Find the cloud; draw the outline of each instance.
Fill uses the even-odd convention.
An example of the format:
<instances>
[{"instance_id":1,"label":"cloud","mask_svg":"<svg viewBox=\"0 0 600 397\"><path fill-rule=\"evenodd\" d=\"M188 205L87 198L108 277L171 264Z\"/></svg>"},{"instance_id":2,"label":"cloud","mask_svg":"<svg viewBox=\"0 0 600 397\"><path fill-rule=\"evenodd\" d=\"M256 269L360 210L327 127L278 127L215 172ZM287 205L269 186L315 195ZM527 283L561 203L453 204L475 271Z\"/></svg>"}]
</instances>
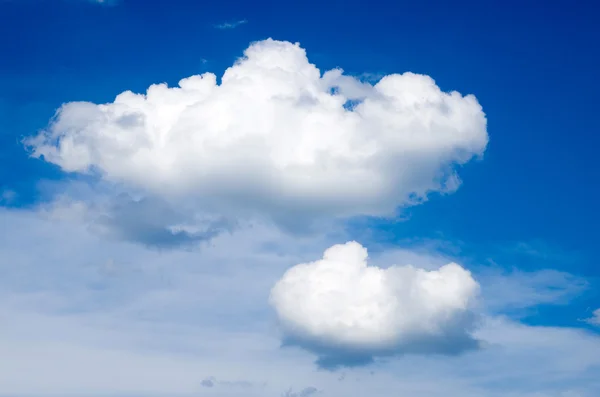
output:
<instances>
[{"instance_id":1,"label":"cloud","mask_svg":"<svg viewBox=\"0 0 600 397\"><path fill-rule=\"evenodd\" d=\"M89 3L97 4L101 6L111 6L119 4L123 0L83 0Z\"/></svg>"},{"instance_id":2,"label":"cloud","mask_svg":"<svg viewBox=\"0 0 600 397\"><path fill-rule=\"evenodd\" d=\"M309 386L297 392L294 392L291 388L286 391L286 392L282 394L282 397L307 397L312 396L319 393L318 389L312 386Z\"/></svg>"},{"instance_id":3,"label":"cloud","mask_svg":"<svg viewBox=\"0 0 600 397\"><path fill-rule=\"evenodd\" d=\"M94 220L93 229L98 231L102 234L125 241L139 242L145 245L161 248L172 248L197 245L198 243L212 239L222 232L232 228L232 224L224 219L208 220L198 231L198 223L186 218L185 212L177 211L159 200L148 198L135 199L123 193L111 202L109 207ZM185 221L195 230L186 230Z\"/></svg>"},{"instance_id":4,"label":"cloud","mask_svg":"<svg viewBox=\"0 0 600 397\"><path fill-rule=\"evenodd\" d=\"M312 385L325 395L354 397L375 396L547 397L566 397L569 390L586 397L599 396L600 337L597 333L565 327L524 326L509 319L483 319L473 336L485 342L486 349L456 356L413 355L380 361L376 367L346 369L344 382L339 381L340 374L314 370L313 354L300 349L281 349L279 336L272 326L272 312L266 304L270 289L290 266L319 258L325 249L344 237L310 236L290 236L271 226L259 225L216 236L201 252L174 250L159 252L141 245L100 238L76 217L67 220L31 210L0 208L0 357L0 388L2 396L95 396L151 395L160 397L204 394L223 397L278 396L292 385L294 393ZM403 251L394 252L393 259L387 250L379 258L374 252L371 264L412 263L428 269L425 251L419 251L420 259ZM201 381L210 374L218 381L212 389L201 387ZM254 387L228 386L224 380L253 382ZM444 263L435 255L429 262L438 267ZM513 289L508 285L504 293L509 295Z\"/></svg>"},{"instance_id":5,"label":"cloud","mask_svg":"<svg viewBox=\"0 0 600 397\"><path fill-rule=\"evenodd\" d=\"M587 319L586 318L586 322L592 325L599 326L600 326L600 308L595 310L594 310L591 317Z\"/></svg>"},{"instance_id":6,"label":"cloud","mask_svg":"<svg viewBox=\"0 0 600 397\"><path fill-rule=\"evenodd\" d=\"M240 26L247 23L247 20L243 19L244 20L240 20L232 22L227 22L219 24L213 26L217 29L223 30L230 29L234 29Z\"/></svg>"},{"instance_id":7,"label":"cloud","mask_svg":"<svg viewBox=\"0 0 600 397\"><path fill-rule=\"evenodd\" d=\"M479 288L469 272L455 263L450 263L436 270L428 271L410 266L393 266L386 269L367 266L367 250L354 241L341 245L335 245L326 250L321 260L297 265L288 270L271 291L270 302L279 317L287 343L297 345L319 354L319 366L326 368L367 364L377 356L407 353L430 353L453 354L478 346L470 334L474 326L474 316L471 310Z\"/></svg>"},{"instance_id":8,"label":"cloud","mask_svg":"<svg viewBox=\"0 0 600 397\"><path fill-rule=\"evenodd\" d=\"M51 201L39 204L38 209L48 217L86 223L91 231L100 236L114 240L132 242L159 249L190 248L211 240L223 232L231 232L235 227L235 222L223 218L198 213L182 206L176 208L163 200L152 196L144 197L135 197L129 194L102 191L86 186L82 192L67 187L63 193L52 197Z\"/></svg>"},{"instance_id":9,"label":"cloud","mask_svg":"<svg viewBox=\"0 0 600 397\"><path fill-rule=\"evenodd\" d=\"M10 189L5 189L0 192L0 205L9 205L13 203L18 200L18 194L14 191Z\"/></svg>"},{"instance_id":10,"label":"cloud","mask_svg":"<svg viewBox=\"0 0 600 397\"><path fill-rule=\"evenodd\" d=\"M544 304L565 304L585 291L589 286L588 281L582 277L564 272L551 269L544 269L529 272L513 269L509 272L494 268L483 268L479 275L479 280L485 287L485 303L488 310L506 312L529 308Z\"/></svg>"},{"instance_id":11,"label":"cloud","mask_svg":"<svg viewBox=\"0 0 600 397\"><path fill-rule=\"evenodd\" d=\"M343 218L358 215L386 216L394 214L398 206L417 204L433 192L452 192L460 183L455 167L483 154L488 141L485 114L474 96L442 91L430 77L411 73L386 75L373 85L332 69L323 73L308 61L305 51L297 44L270 39L252 44L235 64L225 71L219 85L215 74L207 73L180 80L178 87L170 88L163 84L151 85L145 94L122 93L111 103L70 102L62 105L46 130L26 141L34 156L58 165L66 172L90 173L131 190L158 197L176 207L183 204L229 218L262 216L289 227L323 218Z\"/></svg>"},{"instance_id":12,"label":"cloud","mask_svg":"<svg viewBox=\"0 0 600 397\"><path fill-rule=\"evenodd\" d=\"M213 376L201 380L201 386L209 388L219 387L249 390L250 389L258 387L263 389L266 385L265 383L259 384L245 380L218 380Z\"/></svg>"}]
</instances>

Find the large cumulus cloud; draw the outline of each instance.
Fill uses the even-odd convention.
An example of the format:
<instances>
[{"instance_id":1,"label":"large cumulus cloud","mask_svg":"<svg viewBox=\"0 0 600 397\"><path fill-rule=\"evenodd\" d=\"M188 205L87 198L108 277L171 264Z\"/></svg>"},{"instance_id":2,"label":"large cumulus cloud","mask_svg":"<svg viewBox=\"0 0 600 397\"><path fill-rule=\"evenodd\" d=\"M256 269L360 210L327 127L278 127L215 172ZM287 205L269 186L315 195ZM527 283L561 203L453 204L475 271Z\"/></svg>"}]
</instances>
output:
<instances>
[{"instance_id":1,"label":"large cumulus cloud","mask_svg":"<svg viewBox=\"0 0 600 397\"><path fill-rule=\"evenodd\" d=\"M107 180L169 200L192 202L203 210L228 216L263 214L283 223L288 213L301 214L302 220L322 216L391 215L398 206L416 203L432 192L451 191L460 184L453 168L483 153L488 141L485 116L475 96L442 91L429 76L408 73L387 75L375 84L365 83L336 69L323 73L307 59L305 50L298 45L269 39L250 45L239 60L224 72L220 82L212 72L185 78L173 89L164 84L151 85L145 94L123 92L111 103L72 102L64 104L46 130L28 141L34 156L41 157L69 172L97 173Z\"/></svg>"},{"instance_id":2,"label":"large cumulus cloud","mask_svg":"<svg viewBox=\"0 0 600 397\"><path fill-rule=\"evenodd\" d=\"M319 364L324 367L356 365L370 362L374 357L405 353L432 354L455 354L477 346L477 342L471 336L475 318L472 311L479 286L468 271L453 262L435 270L429 271L409 266L394 266L384 269L367 265L367 250L355 241L341 245L335 245L325 251L322 259L311 263L300 264L289 269L272 289L270 300L280 320L288 343L298 345L319 354Z\"/></svg>"}]
</instances>

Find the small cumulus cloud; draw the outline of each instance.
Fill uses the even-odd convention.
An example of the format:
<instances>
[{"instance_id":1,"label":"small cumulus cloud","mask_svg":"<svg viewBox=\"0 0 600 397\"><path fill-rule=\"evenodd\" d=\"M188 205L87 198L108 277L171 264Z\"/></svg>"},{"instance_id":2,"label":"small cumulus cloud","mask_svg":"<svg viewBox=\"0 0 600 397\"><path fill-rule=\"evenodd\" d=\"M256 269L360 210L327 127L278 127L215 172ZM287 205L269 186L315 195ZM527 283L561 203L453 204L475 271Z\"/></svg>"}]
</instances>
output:
<instances>
[{"instance_id":1,"label":"small cumulus cloud","mask_svg":"<svg viewBox=\"0 0 600 397\"><path fill-rule=\"evenodd\" d=\"M407 353L422 354L457 354L469 349L477 348L478 343L471 335L476 318L472 309L480 287L468 271L457 264L451 263L430 271L408 265L383 268L368 266L366 249L356 242L349 242L327 248L321 260L297 265L288 270L272 289L270 299L281 323L286 344L299 346L317 354L319 367L330 369L368 364L377 357Z\"/></svg>"},{"instance_id":2,"label":"small cumulus cloud","mask_svg":"<svg viewBox=\"0 0 600 397\"><path fill-rule=\"evenodd\" d=\"M241 19L243 20L239 20L231 22L227 22L213 25L216 29L224 30L229 29L234 29L238 27L247 23L247 19Z\"/></svg>"}]
</instances>

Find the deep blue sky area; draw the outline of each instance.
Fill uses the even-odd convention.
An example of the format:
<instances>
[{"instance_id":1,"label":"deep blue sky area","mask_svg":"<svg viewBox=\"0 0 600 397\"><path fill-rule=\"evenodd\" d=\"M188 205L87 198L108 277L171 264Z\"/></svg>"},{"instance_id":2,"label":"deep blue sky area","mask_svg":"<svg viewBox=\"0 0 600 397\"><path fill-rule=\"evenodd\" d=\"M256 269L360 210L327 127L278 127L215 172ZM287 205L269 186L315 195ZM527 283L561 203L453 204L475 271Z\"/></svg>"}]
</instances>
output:
<instances>
[{"instance_id":1,"label":"deep blue sky area","mask_svg":"<svg viewBox=\"0 0 600 397\"><path fill-rule=\"evenodd\" d=\"M252 41L268 38L300 42L307 51L310 60L322 70L340 66L348 73L386 74L409 71L431 75L442 89L475 94L488 115L490 143L483 160L470 163L459 173L464 183L456 193L409 210L410 221L380 226L401 239L416 236L439 237L481 247L542 241L545 247L577 253L578 261L571 261L567 269L592 277L598 272L594 256L599 237L597 201L599 172L596 156L600 143L598 126L600 51L599 4L591 1L478 1L360 2L356 1L300 2L237 2L155 1L126 0L112 7L84 1L3 0L0 9L0 185L19 194L18 206L30 204L40 199L36 187L41 178L59 179L65 176L52 166L28 158L19 140L43 127L62 102L81 100L106 103L126 89L142 92L152 83L167 82L172 86L181 78L209 70L220 76ZM215 30L214 24L248 20L235 29Z\"/></svg>"}]
</instances>

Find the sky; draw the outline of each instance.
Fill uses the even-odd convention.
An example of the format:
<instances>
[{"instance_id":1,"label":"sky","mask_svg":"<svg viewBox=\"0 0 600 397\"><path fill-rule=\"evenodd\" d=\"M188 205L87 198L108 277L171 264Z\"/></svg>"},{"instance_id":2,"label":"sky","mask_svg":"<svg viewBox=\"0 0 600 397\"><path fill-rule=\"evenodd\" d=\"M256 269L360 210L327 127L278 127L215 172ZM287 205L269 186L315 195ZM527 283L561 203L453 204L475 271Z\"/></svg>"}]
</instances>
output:
<instances>
[{"instance_id":1,"label":"sky","mask_svg":"<svg viewBox=\"0 0 600 397\"><path fill-rule=\"evenodd\" d=\"M595 258L600 218L596 206L599 169L594 160L600 142L597 119L600 62L598 8L593 2L531 1L311 2L222 2L114 0L0 0L0 389L0 397L27 396L229 396L294 397L331 396L592 397L600 394L600 272Z\"/></svg>"}]
</instances>

